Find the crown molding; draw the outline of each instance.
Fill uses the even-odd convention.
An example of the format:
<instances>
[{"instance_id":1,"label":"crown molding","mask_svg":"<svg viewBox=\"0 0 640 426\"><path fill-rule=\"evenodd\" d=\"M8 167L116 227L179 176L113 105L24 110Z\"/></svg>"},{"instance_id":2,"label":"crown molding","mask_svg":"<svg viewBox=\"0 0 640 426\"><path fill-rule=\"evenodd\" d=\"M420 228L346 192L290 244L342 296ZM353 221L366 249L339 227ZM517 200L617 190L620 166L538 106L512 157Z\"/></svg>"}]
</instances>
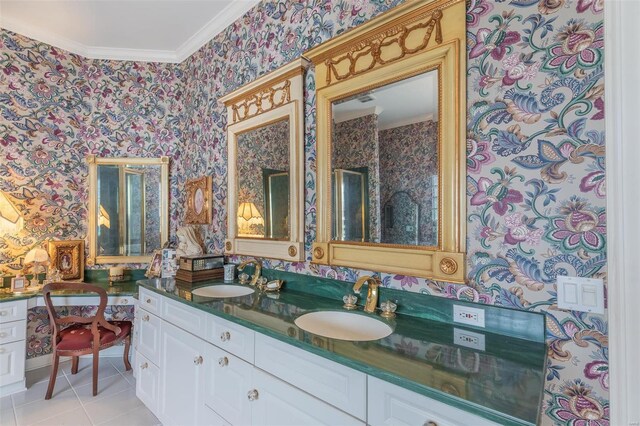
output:
<instances>
[{"instance_id":1,"label":"crown molding","mask_svg":"<svg viewBox=\"0 0 640 426\"><path fill-rule=\"evenodd\" d=\"M97 46L89 46L59 35L8 17L0 15L0 27L13 32L90 59L133 61L174 63L181 63L252 8L261 0L234 0L231 4L217 14L176 50L163 50L116 48Z\"/></svg>"},{"instance_id":2,"label":"crown molding","mask_svg":"<svg viewBox=\"0 0 640 426\"><path fill-rule=\"evenodd\" d=\"M260 0L235 0L215 16L179 47L177 49L175 53L178 62L182 62L196 52L203 46L224 30L260 2Z\"/></svg>"}]
</instances>

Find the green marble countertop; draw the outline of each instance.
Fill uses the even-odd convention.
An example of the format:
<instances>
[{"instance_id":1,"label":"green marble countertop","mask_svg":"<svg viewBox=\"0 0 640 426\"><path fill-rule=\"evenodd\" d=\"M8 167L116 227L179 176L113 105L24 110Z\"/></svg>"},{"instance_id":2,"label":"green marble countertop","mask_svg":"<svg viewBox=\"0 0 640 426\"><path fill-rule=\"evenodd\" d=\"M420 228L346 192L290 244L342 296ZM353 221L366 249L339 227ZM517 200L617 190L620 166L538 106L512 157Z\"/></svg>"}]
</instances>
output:
<instances>
[{"instance_id":1,"label":"green marble countertop","mask_svg":"<svg viewBox=\"0 0 640 426\"><path fill-rule=\"evenodd\" d=\"M138 287L137 280L144 278L144 270L128 270L127 280L111 284L109 283L106 270L86 270L84 283L95 285L105 289L108 296L137 296L138 292ZM11 292L10 284L10 278L4 283L4 287L0 288L0 302L28 299L33 297L42 296L42 285L33 290L29 290L21 292ZM53 291L52 296L65 296L96 297L95 293L82 292L71 290ZM40 281L42 282L42 276Z\"/></svg>"},{"instance_id":2,"label":"green marble countertop","mask_svg":"<svg viewBox=\"0 0 640 426\"><path fill-rule=\"evenodd\" d=\"M294 320L304 313L322 310L342 311L342 302L333 298L294 290L285 286L279 294L254 293L246 296L223 299L206 298L192 294L190 290L206 285L222 284L222 280L215 280L190 287L179 285L172 279L139 280L141 286L214 315L221 317L310 352L464 410L505 425L537 425L542 401L546 358L545 343L485 331L485 351L474 350L453 344L454 328L465 328L450 323L401 314L389 322L395 331L386 338L368 342L352 342L322 337L302 330L295 325Z\"/></svg>"}]
</instances>

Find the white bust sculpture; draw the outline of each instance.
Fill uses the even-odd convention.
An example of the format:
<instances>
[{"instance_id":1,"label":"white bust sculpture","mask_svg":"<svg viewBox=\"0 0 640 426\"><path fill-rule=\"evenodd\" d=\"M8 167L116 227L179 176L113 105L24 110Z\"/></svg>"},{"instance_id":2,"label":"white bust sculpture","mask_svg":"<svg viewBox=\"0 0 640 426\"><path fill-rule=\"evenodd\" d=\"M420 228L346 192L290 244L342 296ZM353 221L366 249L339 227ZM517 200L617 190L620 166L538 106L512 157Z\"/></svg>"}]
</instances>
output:
<instances>
[{"instance_id":1,"label":"white bust sculpture","mask_svg":"<svg viewBox=\"0 0 640 426\"><path fill-rule=\"evenodd\" d=\"M202 247L197 236L193 227L189 226L183 226L177 230L176 234L179 239L178 246L176 250L176 257L180 257L190 255L194 255L201 254L204 252Z\"/></svg>"}]
</instances>

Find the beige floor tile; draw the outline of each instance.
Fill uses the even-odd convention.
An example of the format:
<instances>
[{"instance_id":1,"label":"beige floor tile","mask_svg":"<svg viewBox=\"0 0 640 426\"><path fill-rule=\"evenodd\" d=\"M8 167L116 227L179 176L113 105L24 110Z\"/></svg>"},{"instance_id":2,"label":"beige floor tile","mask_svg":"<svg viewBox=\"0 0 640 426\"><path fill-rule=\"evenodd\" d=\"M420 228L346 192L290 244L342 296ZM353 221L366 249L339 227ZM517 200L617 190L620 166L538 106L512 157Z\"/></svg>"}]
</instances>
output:
<instances>
[{"instance_id":1,"label":"beige floor tile","mask_svg":"<svg viewBox=\"0 0 640 426\"><path fill-rule=\"evenodd\" d=\"M51 366L46 366L34 370L26 371L26 385L28 388L35 384L42 382L48 382L50 376L51 370ZM60 362L57 374L59 377L64 375L63 370L69 362Z\"/></svg>"},{"instance_id":2,"label":"beige floor tile","mask_svg":"<svg viewBox=\"0 0 640 426\"><path fill-rule=\"evenodd\" d=\"M70 365L63 370L65 374L72 386L77 387L92 383L92 360L90 359L81 359L79 362L79 367L78 371L75 375L71 374ZM118 370L105 358L99 360L98 377L98 383L102 379L119 374Z\"/></svg>"},{"instance_id":3,"label":"beige floor tile","mask_svg":"<svg viewBox=\"0 0 640 426\"><path fill-rule=\"evenodd\" d=\"M132 411L118 416L101 425L126 426L153 426L162 424L146 406L141 406Z\"/></svg>"},{"instance_id":4,"label":"beige floor tile","mask_svg":"<svg viewBox=\"0 0 640 426\"><path fill-rule=\"evenodd\" d=\"M18 393L12 395L14 407L17 407L37 401L44 401L45 396L48 385L48 381L44 382L41 382L31 386L26 391ZM71 386L64 375L57 377L56 382L52 396L52 399L55 399L57 395L71 391Z\"/></svg>"},{"instance_id":5,"label":"beige floor tile","mask_svg":"<svg viewBox=\"0 0 640 426\"><path fill-rule=\"evenodd\" d=\"M49 400L41 400L15 407L16 423L20 426L26 426L49 419L72 410L83 410L80 402L73 390L68 390L63 392L56 394Z\"/></svg>"},{"instance_id":6,"label":"beige floor tile","mask_svg":"<svg viewBox=\"0 0 640 426\"><path fill-rule=\"evenodd\" d=\"M8 396L0 398L0 426L14 426L16 425L11 396Z\"/></svg>"},{"instance_id":7,"label":"beige floor tile","mask_svg":"<svg viewBox=\"0 0 640 426\"><path fill-rule=\"evenodd\" d=\"M141 401L135 396L135 388L132 387L121 392L107 396L96 401L85 404L84 407L90 418L93 424L98 424L106 422L131 411L143 405Z\"/></svg>"},{"instance_id":8,"label":"beige floor tile","mask_svg":"<svg viewBox=\"0 0 640 426\"><path fill-rule=\"evenodd\" d=\"M36 423L33 425L42 426L91 426L92 424L89 418L81 406L77 408L52 417Z\"/></svg>"},{"instance_id":9,"label":"beige floor tile","mask_svg":"<svg viewBox=\"0 0 640 426\"><path fill-rule=\"evenodd\" d=\"M109 360L120 373L126 373L124 362L122 357L110 357L106 358L103 358ZM133 364L130 356L129 361L130 359L130 364L131 364L133 368ZM132 348L131 348L130 352L134 349ZM130 373L133 370L129 370Z\"/></svg>"},{"instance_id":10,"label":"beige floor tile","mask_svg":"<svg viewBox=\"0 0 640 426\"><path fill-rule=\"evenodd\" d=\"M104 378L100 377L98 381L98 393L94 398L93 393L93 387L91 383L81 386L75 386L74 389L80 399L82 404L86 404L98 401L103 398L123 391L133 387L121 374Z\"/></svg>"}]
</instances>

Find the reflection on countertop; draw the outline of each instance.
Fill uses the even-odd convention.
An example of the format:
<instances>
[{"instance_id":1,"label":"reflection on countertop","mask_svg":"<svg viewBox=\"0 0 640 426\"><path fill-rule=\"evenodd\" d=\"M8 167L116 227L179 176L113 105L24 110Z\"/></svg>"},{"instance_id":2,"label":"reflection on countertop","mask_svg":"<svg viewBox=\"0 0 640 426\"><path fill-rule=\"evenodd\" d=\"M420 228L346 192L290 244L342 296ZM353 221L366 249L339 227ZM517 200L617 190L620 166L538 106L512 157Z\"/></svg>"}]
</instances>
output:
<instances>
[{"instance_id":1,"label":"reflection on countertop","mask_svg":"<svg viewBox=\"0 0 640 426\"><path fill-rule=\"evenodd\" d=\"M388 322L395 331L386 338L365 342L352 342L323 337L306 332L295 325L294 320L304 313L322 310L342 311L342 303L338 300L289 289L276 294L256 292L245 296L223 299L215 299L194 295L190 290L207 285L223 284L221 280L191 286L176 285L176 281L171 279L139 280L140 285L202 310L235 322L272 337L371 375L503 424L537 424L543 392L546 352L544 343L491 333L467 330L484 335L485 350L475 350L454 344L454 330L465 330L456 325L401 314Z\"/></svg>"}]
</instances>

